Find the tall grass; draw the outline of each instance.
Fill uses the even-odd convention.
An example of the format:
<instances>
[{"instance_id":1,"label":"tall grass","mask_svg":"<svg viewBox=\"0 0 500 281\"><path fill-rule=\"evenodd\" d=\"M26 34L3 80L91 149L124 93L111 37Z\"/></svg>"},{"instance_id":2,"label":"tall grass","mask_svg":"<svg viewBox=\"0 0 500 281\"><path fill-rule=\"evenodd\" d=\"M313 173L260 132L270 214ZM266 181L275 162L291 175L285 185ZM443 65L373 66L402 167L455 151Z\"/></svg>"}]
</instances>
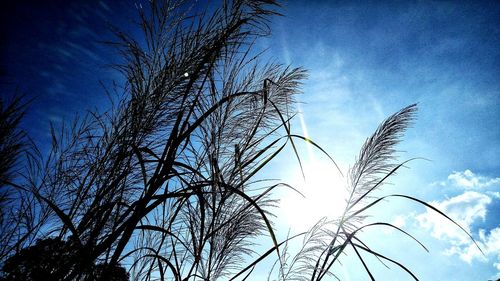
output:
<instances>
[{"instance_id":1,"label":"tall grass","mask_svg":"<svg viewBox=\"0 0 500 281\"><path fill-rule=\"evenodd\" d=\"M32 211L24 210L37 222L25 228L28 236L38 238L55 236L69 246L77 259L64 269L64 280L88 279L91 270L105 264L101 277L105 281L120 264L125 266L134 280L217 280L250 279L253 268L272 254L279 256L277 265L280 280L320 280L329 274L334 275L331 269L348 247L353 249L373 279L362 252L395 263L414 276L405 266L370 249L356 234L364 228L375 226L390 226L406 234L403 230L387 223L363 224L365 212L386 197L374 198L371 193L403 165L392 163L394 147L414 116L416 107L412 105L389 117L366 143L347 178L351 194L342 217L334 222L321 221L308 233L295 235L284 241L278 241L272 221L272 208L277 202L272 193L277 187L294 188L283 184L256 185L254 176L287 147L291 146L300 166L301 162L295 142L307 141L326 154L320 146L309 139L291 132L291 121L295 114L294 101L306 76L305 70L274 63L261 63L254 49L256 39L269 34L269 17L277 15L278 4L271 0L245 0L223 1L219 7L200 7L189 1L150 1L150 6L140 10L141 39L115 29L117 40L109 43L122 54L123 63L114 66L123 76L126 82L123 88L106 89L112 107L106 112L92 112L59 129L51 128L52 148L47 158L29 161L29 172L21 184L7 180ZM292 260L288 261L288 240L304 236L303 246ZM266 253L255 253L255 241L266 238L274 245ZM426 203L412 197L396 194L391 196L415 201L445 215ZM335 230L330 232L326 226L333 223ZM33 245L36 239L31 239L25 246Z\"/></svg>"},{"instance_id":2,"label":"tall grass","mask_svg":"<svg viewBox=\"0 0 500 281\"><path fill-rule=\"evenodd\" d=\"M125 77L125 88L106 89L112 105L107 112L92 112L59 129L52 127L52 149L46 159L37 159L38 171L30 175L22 184L11 184L36 199L30 205L35 210L50 210L50 216L44 223L29 230L40 238L54 236L70 242L80 259L67 269L66 280L87 278L87 273L95 264L126 265L134 279L217 279L229 276L242 266L248 256L254 255L253 247L256 236L267 235L274 245L278 246L268 209L276 203L269 195L276 186L270 186L263 190L254 190L251 179L292 140L282 136L281 131L289 132L290 120L294 114L293 102L299 86L306 75L304 69L287 67L274 63L261 64L253 50L255 39L269 34L268 23L278 5L273 1L235 1L221 2L217 8L199 6L189 1L151 1L149 7L140 10L139 27L142 31L142 38L136 38L115 29L116 41L110 42L123 56L123 63L113 66Z\"/></svg>"},{"instance_id":3,"label":"tall grass","mask_svg":"<svg viewBox=\"0 0 500 281\"><path fill-rule=\"evenodd\" d=\"M35 215L32 207L35 200L30 192L28 192L14 183L16 182L23 181L27 172L26 165L29 168L33 161L39 154L37 150L26 133L21 127L21 122L29 103L25 101L24 96L17 96L10 100L0 99L0 247L0 261L4 260L30 243L36 235L36 231L32 229L39 226L45 217L44 211Z\"/></svg>"}]
</instances>

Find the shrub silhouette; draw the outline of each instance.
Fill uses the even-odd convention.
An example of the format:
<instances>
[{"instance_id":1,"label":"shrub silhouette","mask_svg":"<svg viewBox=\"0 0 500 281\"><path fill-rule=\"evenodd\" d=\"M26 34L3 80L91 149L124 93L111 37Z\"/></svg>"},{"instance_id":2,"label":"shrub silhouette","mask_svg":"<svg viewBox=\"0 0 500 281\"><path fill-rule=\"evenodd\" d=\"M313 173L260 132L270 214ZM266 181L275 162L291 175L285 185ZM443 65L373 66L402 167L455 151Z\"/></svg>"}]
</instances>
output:
<instances>
[{"instance_id":1,"label":"shrub silhouette","mask_svg":"<svg viewBox=\"0 0 500 281\"><path fill-rule=\"evenodd\" d=\"M2 270L6 273L5 280L62 280L68 272L66 268L72 266L72 263L75 258L71 253L70 249L68 249L68 245L59 239L45 239L39 241L36 245L23 249L16 255L8 259L5 263Z\"/></svg>"},{"instance_id":2,"label":"shrub silhouette","mask_svg":"<svg viewBox=\"0 0 500 281\"><path fill-rule=\"evenodd\" d=\"M87 273L83 274L83 279L88 281L101 280L112 280L117 281L129 279L126 270L118 265L112 266L105 264L97 264L99 265L88 264L88 260L84 257L79 255L81 252L74 250L75 244L70 241L64 241L58 238L49 238L38 240L35 245L29 247L21 250L20 252L6 260L2 270L4 274L3 280L19 280L34 281L57 280L64 280L71 271L77 266L84 268ZM104 273L109 274L104 277Z\"/></svg>"}]
</instances>

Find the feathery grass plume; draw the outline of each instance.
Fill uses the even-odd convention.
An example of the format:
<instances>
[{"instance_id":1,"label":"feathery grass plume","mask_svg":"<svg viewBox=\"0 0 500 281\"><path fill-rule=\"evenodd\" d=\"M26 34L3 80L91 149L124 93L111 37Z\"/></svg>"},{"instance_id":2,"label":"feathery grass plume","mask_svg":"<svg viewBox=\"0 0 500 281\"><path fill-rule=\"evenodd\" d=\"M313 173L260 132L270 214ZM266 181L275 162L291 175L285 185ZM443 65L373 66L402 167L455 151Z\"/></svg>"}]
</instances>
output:
<instances>
[{"instance_id":1,"label":"feathery grass plume","mask_svg":"<svg viewBox=\"0 0 500 281\"><path fill-rule=\"evenodd\" d=\"M398 165L394 163L395 157L395 147L399 142L404 132L411 123L415 116L417 105L413 104L402 109L386 119L368 139L364 143L354 165L349 171L347 177L347 185L349 193L349 197L346 201L346 206L343 215L335 223L337 228L332 234L330 245L321 253L321 258L317 260L313 280L321 280L330 270L334 263L338 261L341 254L345 254L346 247L351 246L363 265L369 276L373 281L374 279L354 242L358 241L361 245L366 246L365 250L370 250L355 234L368 225L362 225L364 221L365 217L360 210L365 205L365 201L372 198L369 194L379 188L389 176L393 175L403 164ZM384 257L380 257L374 254L381 262ZM374 225L390 225L385 223L378 223ZM399 230L406 234L406 232L396 227ZM412 276L414 275L408 271Z\"/></svg>"},{"instance_id":2,"label":"feathery grass plume","mask_svg":"<svg viewBox=\"0 0 500 281\"><path fill-rule=\"evenodd\" d=\"M385 120L377 129L371 137L366 140L361 149L360 153L348 174L348 184L349 196L346 209L350 211L357 206L362 205L363 201L370 198L370 193L376 189L381 187L385 179L395 171L393 169L398 165L393 162L395 159L395 146L399 143L404 132L415 117L417 108L415 103L402 109Z\"/></svg>"},{"instance_id":3,"label":"feathery grass plume","mask_svg":"<svg viewBox=\"0 0 500 281\"><path fill-rule=\"evenodd\" d=\"M46 218L46 212L36 208L35 199L24 187L23 181L27 179L29 168L38 165L36 158L39 156L38 151L24 130L21 129L20 122L24 115L29 102L25 102L23 96L15 96L12 100L8 101L0 98L0 264L3 264L7 258L15 253L20 251L21 248L29 246L35 239L39 228Z\"/></svg>"},{"instance_id":4,"label":"feathery grass plume","mask_svg":"<svg viewBox=\"0 0 500 281\"><path fill-rule=\"evenodd\" d=\"M0 243L3 247L0 247L0 261L3 261L12 252L13 244L18 237L15 235L16 229L21 222L15 219L21 216L16 214L17 208L12 208L15 203L16 195L12 187L18 173L19 163L21 159L23 152L28 146L25 132L19 128L19 124L24 114L26 105L21 103L21 98L16 96L11 102L6 102L0 98Z\"/></svg>"},{"instance_id":5,"label":"feathery grass plume","mask_svg":"<svg viewBox=\"0 0 500 281\"><path fill-rule=\"evenodd\" d=\"M363 230L375 227L384 227L393 229L413 240L426 251L429 251L422 243L406 231L392 224L384 222L365 223L366 211L385 199L397 197L406 199L420 204L436 212L453 223L468 235L482 253L474 238L462 227L444 213L422 200L410 196L399 194L393 194L380 197L372 197L372 192L382 186L388 177L393 175L405 164L413 159L408 160L398 164L394 163L396 151L395 147L399 142L404 132L415 118L417 106L413 104L402 109L385 120L377 129L373 135L366 140L355 163L348 173L347 184L349 192L349 197L346 201L346 207L341 217L333 221L334 229L328 228L324 230L329 234L330 244L315 252L317 258L308 265L313 268L312 274L302 275L301 280L322 280L325 276L332 275L337 278L332 271L333 264L340 263L341 255L347 255L347 250L351 248L360 261L370 280L376 280L362 254L371 255L380 261L383 266L388 267L388 264L394 264L414 279L418 280L415 274L403 264L376 251L363 242L358 235Z\"/></svg>"},{"instance_id":6,"label":"feathery grass plume","mask_svg":"<svg viewBox=\"0 0 500 281\"><path fill-rule=\"evenodd\" d=\"M327 223L321 224L320 231L328 237L329 243L315 241L310 247L304 245L304 249L310 249L308 258L303 260L300 270L296 271L296 280L320 280L327 276L338 278L334 273L330 271L335 262L339 262L340 255L345 253L345 249L353 239L357 239L354 235L359 229L365 217L360 213L352 214L364 205L364 201L371 198L369 194L374 190L380 187L384 180L400 167L392 162L395 158L395 147L399 142L402 135L415 116L416 104L406 107L388 118L379 126L373 135L366 140L355 163L347 175L347 183L349 194L344 211L341 217ZM312 228L309 235L318 232L317 228ZM294 259L300 259L302 254L300 251ZM311 243L305 240L305 244ZM283 278L279 280L287 280Z\"/></svg>"},{"instance_id":7,"label":"feathery grass plume","mask_svg":"<svg viewBox=\"0 0 500 281\"><path fill-rule=\"evenodd\" d=\"M303 237L297 249L293 249L298 245L293 245L293 241L287 240L283 247L281 259L283 266L278 268L277 274L278 280L295 280L297 281L308 280L314 270L314 264L319 256L318 256L328 245L328 241L331 236L329 229L332 225L332 221L325 217L321 219L306 232L298 235ZM272 268L269 273L268 280L271 280L271 276L275 273ZM337 278L335 274L328 271L328 275ZM278 261L276 261L274 267L278 266Z\"/></svg>"},{"instance_id":8,"label":"feathery grass plume","mask_svg":"<svg viewBox=\"0 0 500 281\"><path fill-rule=\"evenodd\" d=\"M22 103L21 97L15 97L11 102L6 102L2 99L0 99L0 175L0 187L3 191L0 191L0 200L6 199L3 189L13 181L16 176L16 167L19 163L21 157L20 156L29 144L25 132L19 128L21 120L25 113L26 105Z\"/></svg>"},{"instance_id":9,"label":"feathery grass plume","mask_svg":"<svg viewBox=\"0 0 500 281\"><path fill-rule=\"evenodd\" d=\"M349 194L343 214L340 218L332 220L321 220L305 234L302 246L292 258L286 242L280 260L282 265L277 272L278 280L322 280L326 275L338 279L335 273L330 270L335 263L340 263L340 254L346 254L345 248L355 242L361 243L369 251L367 246L354 235L366 226L362 226L365 217L359 211L365 205L363 201L372 198L368 195L381 185L386 178L394 173L400 166L393 163L395 156L395 147L399 142L402 135L416 115L416 105L411 105L399 111L388 118L380 125L372 136L366 140L354 165L348 172L347 185L349 190ZM321 147L315 144L321 151L331 158ZM381 223L376 225L389 225ZM377 257L380 261L384 258ZM354 251L358 254L356 247Z\"/></svg>"}]
</instances>

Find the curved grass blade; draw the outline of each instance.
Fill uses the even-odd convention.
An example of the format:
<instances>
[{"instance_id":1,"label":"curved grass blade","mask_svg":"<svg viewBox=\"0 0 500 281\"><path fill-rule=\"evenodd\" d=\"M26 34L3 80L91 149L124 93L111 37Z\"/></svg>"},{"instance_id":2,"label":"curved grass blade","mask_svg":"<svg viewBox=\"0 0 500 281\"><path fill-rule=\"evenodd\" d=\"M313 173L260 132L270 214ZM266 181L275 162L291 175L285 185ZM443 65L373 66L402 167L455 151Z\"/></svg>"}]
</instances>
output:
<instances>
[{"instance_id":1,"label":"curved grass blade","mask_svg":"<svg viewBox=\"0 0 500 281\"><path fill-rule=\"evenodd\" d=\"M354 236L353 239L357 241L367 248L369 249L371 248L367 246L369 245L366 245L363 241L358 238L359 237ZM387 264L382 261L380 257L376 256L374 257L378 259L377 260L388 269L390 269L390 268Z\"/></svg>"},{"instance_id":2,"label":"curved grass blade","mask_svg":"<svg viewBox=\"0 0 500 281\"><path fill-rule=\"evenodd\" d=\"M140 225L136 227L136 229L141 230L146 230L159 232L165 235L174 237L177 241L181 243L184 247L188 248L180 238L175 234L168 230L158 226L152 225Z\"/></svg>"},{"instance_id":3,"label":"curved grass blade","mask_svg":"<svg viewBox=\"0 0 500 281\"><path fill-rule=\"evenodd\" d=\"M391 262L397 265L405 271L415 279L413 280L419 281L419 279L414 275L412 271L411 271L406 267L402 264L381 254L378 253L358 244L354 243L355 246L365 251L375 255L381 258Z\"/></svg>"},{"instance_id":4,"label":"curved grass blade","mask_svg":"<svg viewBox=\"0 0 500 281\"><path fill-rule=\"evenodd\" d=\"M375 223L371 223L363 226L357 229L353 232L352 233L353 235L364 228L370 227L373 226L386 226L391 227L405 234L411 238L419 244L425 251L429 252L429 251L420 241L410 234L404 230L392 224L383 222L377 222Z\"/></svg>"},{"instance_id":5,"label":"curved grass blade","mask_svg":"<svg viewBox=\"0 0 500 281\"><path fill-rule=\"evenodd\" d=\"M354 216L370 208L386 198L395 197L399 197L411 200L419 203L427 207L441 215L447 219L460 228L463 232L467 234L468 236L473 242L482 254L485 255L484 253L475 240L465 229L451 218L441 211L429 204L424 201L421 200L414 197L401 194L391 194L377 199L356 212L349 216L349 218Z\"/></svg>"},{"instance_id":6,"label":"curved grass blade","mask_svg":"<svg viewBox=\"0 0 500 281\"><path fill-rule=\"evenodd\" d=\"M280 111L274 103L275 102L269 101L272 106L274 107L277 112L286 131L287 135L287 139L289 139L291 143L292 147L293 150L299 164L303 178L305 179L305 176L303 168L302 162L298 153L298 151L296 147L292 137L291 136L290 126L288 120L288 126L287 124L286 126L287 122L283 116Z\"/></svg>"},{"instance_id":7,"label":"curved grass blade","mask_svg":"<svg viewBox=\"0 0 500 281\"><path fill-rule=\"evenodd\" d=\"M359 252L356 248L356 247L353 242L349 240L349 244L351 245L355 252L362 264L365 270L369 276L372 281L375 281L375 279L369 269L367 265L363 259Z\"/></svg>"},{"instance_id":8,"label":"curved grass blade","mask_svg":"<svg viewBox=\"0 0 500 281\"><path fill-rule=\"evenodd\" d=\"M222 183L224 187L229 189L233 192L245 199L247 201L258 211L265 223L272 240L277 252L278 256L280 256L279 248L275 233L270 222L265 213L260 207L255 200L254 200L249 196L240 190L229 185Z\"/></svg>"},{"instance_id":9,"label":"curved grass blade","mask_svg":"<svg viewBox=\"0 0 500 281\"><path fill-rule=\"evenodd\" d=\"M143 256L144 258L149 257L151 257L157 259L157 260L165 262L169 268L171 270L176 281L180 281L181 280L179 274L176 269L174 265L166 258L160 255L156 254L147 254Z\"/></svg>"},{"instance_id":10,"label":"curved grass blade","mask_svg":"<svg viewBox=\"0 0 500 281\"><path fill-rule=\"evenodd\" d=\"M338 165L330 155L320 146L309 138L299 135L293 134L289 136L292 137L299 138L301 139L312 145L318 149L324 154L328 157L335 166L338 171L341 175L343 178L344 176L341 170Z\"/></svg>"},{"instance_id":11,"label":"curved grass blade","mask_svg":"<svg viewBox=\"0 0 500 281\"><path fill-rule=\"evenodd\" d=\"M56 214L63 223L71 232L76 239L81 245L80 236L78 235L78 231L77 231L68 215L67 215L53 203L48 199L41 195L37 192L34 192L34 195L38 198L39 198L47 204Z\"/></svg>"}]
</instances>

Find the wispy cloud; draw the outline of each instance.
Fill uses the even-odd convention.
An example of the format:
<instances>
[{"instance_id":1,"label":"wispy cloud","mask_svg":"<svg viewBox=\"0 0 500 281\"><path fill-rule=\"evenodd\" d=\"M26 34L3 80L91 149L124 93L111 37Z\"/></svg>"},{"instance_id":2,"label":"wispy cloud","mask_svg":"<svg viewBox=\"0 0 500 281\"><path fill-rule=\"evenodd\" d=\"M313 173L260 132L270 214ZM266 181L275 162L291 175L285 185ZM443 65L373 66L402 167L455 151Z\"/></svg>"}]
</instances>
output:
<instances>
[{"instance_id":1,"label":"wispy cloud","mask_svg":"<svg viewBox=\"0 0 500 281\"><path fill-rule=\"evenodd\" d=\"M484 256L474 244L470 243L464 246L457 245L453 245L444 253L447 255L458 255L460 258L470 264L474 259L480 260L485 262L489 260L496 261L493 266L500 270L500 263L497 262L500 261L500 227L492 229L488 234L482 228L479 232L479 237L478 244L481 248L484 253Z\"/></svg>"},{"instance_id":2,"label":"wispy cloud","mask_svg":"<svg viewBox=\"0 0 500 281\"><path fill-rule=\"evenodd\" d=\"M447 178L447 180L436 182L435 181L432 185L448 186L452 186L467 189L482 189L492 187L500 187L500 177L492 178L477 174L468 169L464 171L455 171L450 174Z\"/></svg>"},{"instance_id":3,"label":"wispy cloud","mask_svg":"<svg viewBox=\"0 0 500 281\"><path fill-rule=\"evenodd\" d=\"M490 178L474 174L473 172L468 169L462 172L454 172L448 176L448 181L452 183L457 186L467 188L483 188L492 186L496 185L500 185L500 178L498 177L494 178Z\"/></svg>"}]
</instances>

